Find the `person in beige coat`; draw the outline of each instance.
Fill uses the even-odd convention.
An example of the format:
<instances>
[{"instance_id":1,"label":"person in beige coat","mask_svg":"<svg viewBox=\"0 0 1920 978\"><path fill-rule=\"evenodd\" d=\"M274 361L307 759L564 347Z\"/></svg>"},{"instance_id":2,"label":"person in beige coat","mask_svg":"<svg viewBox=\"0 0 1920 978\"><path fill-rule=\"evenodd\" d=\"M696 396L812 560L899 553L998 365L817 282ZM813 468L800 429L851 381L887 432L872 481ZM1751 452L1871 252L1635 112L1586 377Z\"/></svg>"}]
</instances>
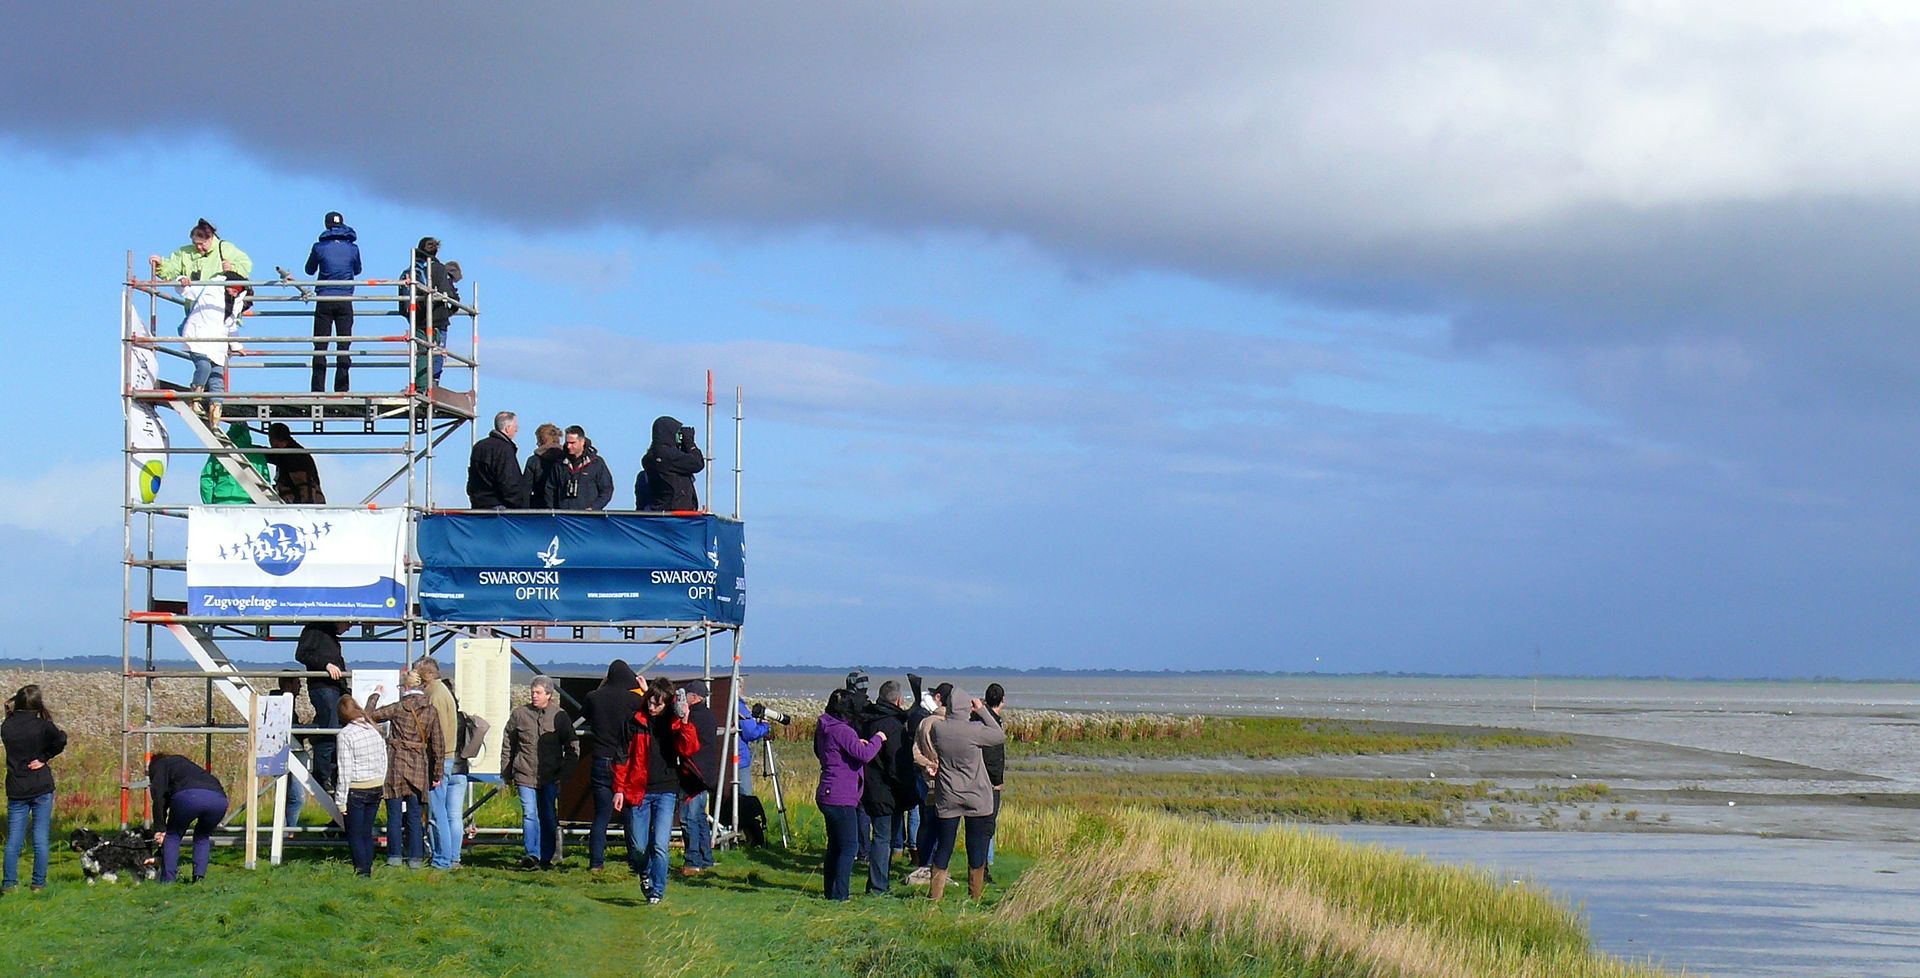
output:
<instances>
[{"instance_id":1,"label":"person in beige coat","mask_svg":"<svg viewBox=\"0 0 1920 978\"><path fill-rule=\"evenodd\" d=\"M969 894L977 900L983 892L988 847L994 835L994 792L983 756L983 749L1004 744L1006 737L997 717L976 698L971 699L957 689L950 694L948 716L928 720L920 726L931 745L935 763L933 801L939 821L935 842L930 897L937 902L942 898L949 876L948 868L961 824L964 818L969 868ZM968 710L953 706L966 701Z\"/></svg>"}]
</instances>

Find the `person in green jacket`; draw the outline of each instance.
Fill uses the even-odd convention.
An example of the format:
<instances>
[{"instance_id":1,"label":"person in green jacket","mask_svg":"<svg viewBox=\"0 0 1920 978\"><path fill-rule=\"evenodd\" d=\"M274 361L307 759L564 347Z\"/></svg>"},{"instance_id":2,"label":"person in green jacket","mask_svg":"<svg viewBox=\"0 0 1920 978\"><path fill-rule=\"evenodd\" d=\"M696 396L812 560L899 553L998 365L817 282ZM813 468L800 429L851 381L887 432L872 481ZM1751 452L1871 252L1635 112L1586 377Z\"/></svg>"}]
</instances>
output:
<instances>
[{"instance_id":1,"label":"person in green jacket","mask_svg":"<svg viewBox=\"0 0 1920 978\"><path fill-rule=\"evenodd\" d=\"M202 502L206 504L250 504L255 502L217 457L209 455L201 474L200 486ZM253 447L249 430L244 424L236 422L229 425L227 431L229 439L234 446L245 449ZM259 474L263 482L271 484L271 479L268 475L268 463L264 455L250 453L245 456L248 462Z\"/></svg>"},{"instance_id":2,"label":"person in green jacket","mask_svg":"<svg viewBox=\"0 0 1920 978\"><path fill-rule=\"evenodd\" d=\"M193 281L211 280L224 271L237 273L243 279L251 279L252 262L247 254L219 237L215 226L202 217L190 233L190 244L177 250L165 258L153 254L149 259L155 279L172 280L185 277Z\"/></svg>"}]
</instances>

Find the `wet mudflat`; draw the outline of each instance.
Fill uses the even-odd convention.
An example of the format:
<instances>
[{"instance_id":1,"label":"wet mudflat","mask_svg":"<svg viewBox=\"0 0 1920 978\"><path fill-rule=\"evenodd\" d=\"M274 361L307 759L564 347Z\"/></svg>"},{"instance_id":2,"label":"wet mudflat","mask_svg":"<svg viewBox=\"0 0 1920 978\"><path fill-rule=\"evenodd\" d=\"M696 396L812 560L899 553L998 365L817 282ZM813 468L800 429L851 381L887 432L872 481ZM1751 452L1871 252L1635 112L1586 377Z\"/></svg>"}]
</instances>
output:
<instances>
[{"instance_id":1,"label":"wet mudflat","mask_svg":"<svg viewBox=\"0 0 1920 978\"><path fill-rule=\"evenodd\" d=\"M1617 956L1654 960L1672 968L1719 976L1881 976L1920 976L1920 847L1870 842L1784 839L1683 833L1601 833L1343 826L1314 828L1353 841L1377 844L1443 861L1483 866L1508 879L1528 879L1583 907L1589 917L1596 946Z\"/></svg>"}]
</instances>

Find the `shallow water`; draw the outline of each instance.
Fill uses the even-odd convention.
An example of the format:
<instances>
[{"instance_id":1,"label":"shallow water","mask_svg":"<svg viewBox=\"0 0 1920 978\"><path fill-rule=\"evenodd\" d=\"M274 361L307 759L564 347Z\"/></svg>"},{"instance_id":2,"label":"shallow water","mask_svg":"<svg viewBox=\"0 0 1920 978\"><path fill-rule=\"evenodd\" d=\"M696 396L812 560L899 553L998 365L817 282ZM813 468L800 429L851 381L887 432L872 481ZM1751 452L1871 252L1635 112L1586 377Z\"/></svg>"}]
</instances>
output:
<instances>
[{"instance_id":1,"label":"shallow water","mask_svg":"<svg viewBox=\"0 0 1920 978\"><path fill-rule=\"evenodd\" d=\"M1911 848L1853 843L1763 839L1745 836L1619 835L1344 826L1318 828L1348 840L1377 844L1445 861L1484 866L1506 879L1529 879L1585 909L1597 947L1617 956L1652 960L1690 972L1726 976L1920 976L1920 852Z\"/></svg>"}]
</instances>

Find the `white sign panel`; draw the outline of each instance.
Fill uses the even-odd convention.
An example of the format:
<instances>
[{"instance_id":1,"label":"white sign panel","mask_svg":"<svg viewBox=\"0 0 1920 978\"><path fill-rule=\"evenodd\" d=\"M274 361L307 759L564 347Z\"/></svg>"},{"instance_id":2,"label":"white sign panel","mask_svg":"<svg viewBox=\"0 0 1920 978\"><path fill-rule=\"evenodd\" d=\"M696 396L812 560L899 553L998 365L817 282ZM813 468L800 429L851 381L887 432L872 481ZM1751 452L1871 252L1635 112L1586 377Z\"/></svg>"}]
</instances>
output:
<instances>
[{"instance_id":1,"label":"white sign panel","mask_svg":"<svg viewBox=\"0 0 1920 978\"><path fill-rule=\"evenodd\" d=\"M364 710L371 705L389 705L397 701L401 688L401 669L373 669L355 668L351 674L351 694ZM375 703L372 696L379 693L379 702Z\"/></svg>"},{"instance_id":2,"label":"white sign panel","mask_svg":"<svg viewBox=\"0 0 1920 978\"><path fill-rule=\"evenodd\" d=\"M407 598L400 566L405 537L404 512L399 510L369 511L295 507L189 508L187 585L189 614L200 616L267 616L364 620L402 619Z\"/></svg>"},{"instance_id":3,"label":"white sign panel","mask_svg":"<svg viewBox=\"0 0 1920 978\"><path fill-rule=\"evenodd\" d=\"M291 732L294 716L294 697L290 695L269 695L258 699L257 736L255 756L255 774L261 777L276 777L287 773L291 742Z\"/></svg>"},{"instance_id":4,"label":"white sign panel","mask_svg":"<svg viewBox=\"0 0 1920 978\"><path fill-rule=\"evenodd\" d=\"M460 639L456 641L454 691L464 712L486 718L489 727L484 744L479 754L469 761L469 773L479 775L499 775L499 755L511 709L512 660L509 641L502 639Z\"/></svg>"}]
</instances>

